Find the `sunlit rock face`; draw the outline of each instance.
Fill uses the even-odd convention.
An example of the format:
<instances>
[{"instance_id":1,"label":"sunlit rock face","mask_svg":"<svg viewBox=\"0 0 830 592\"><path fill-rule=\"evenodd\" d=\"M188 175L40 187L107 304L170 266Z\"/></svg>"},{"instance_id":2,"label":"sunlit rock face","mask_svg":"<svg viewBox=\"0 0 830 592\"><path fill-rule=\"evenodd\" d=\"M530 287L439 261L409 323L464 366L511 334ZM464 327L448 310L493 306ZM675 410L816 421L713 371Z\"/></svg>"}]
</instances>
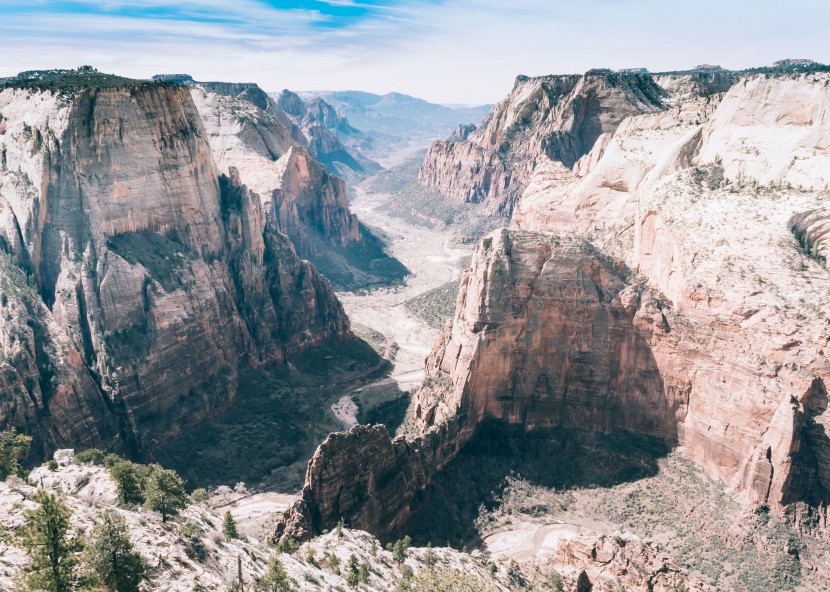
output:
<instances>
[{"instance_id":1,"label":"sunlit rock face","mask_svg":"<svg viewBox=\"0 0 830 592\"><path fill-rule=\"evenodd\" d=\"M329 285L309 264L298 259L290 242L267 217L258 197L241 184L238 171L217 168L203 121L187 87L136 82L117 87L96 88L93 84L60 92L8 88L0 92L0 229L3 254L4 309L0 329L3 357L0 396L0 427L15 425L37 436L41 445L97 446L141 450L228 407L236 396L238 368L283 361L286 355L335 339L349 339L349 323Z\"/></svg>"},{"instance_id":2,"label":"sunlit rock face","mask_svg":"<svg viewBox=\"0 0 830 592\"><path fill-rule=\"evenodd\" d=\"M748 505L826 504L830 495L830 441L827 437L828 329L825 210L829 195L830 77L826 72L747 76L717 89L708 87L691 92L686 84L653 112L623 115L615 129L598 135L591 150L570 165L549 158L537 164L515 206L511 230L498 231L483 239L461 284L455 315L426 361L427 381L413 397L410 437L416 446L439 433L443 460L452 455L483 419L494 418L530 429L554 425L603 432L628 431L661 437L729 486L735 497ZM319 501L311 489L304 504L312 508ZM307 484L315 480L315 466L310 467ZM391 474L402 469L383 464Z\"/></svg>"},{"instance_id":3,"label":"sunlit rock face","mask_svg":"<svg viewBox=\"0 0 830 592\"><path fill-rule=\"evenodd\" d=\"M620 75L600 69L583 75L518 77L511 93L472 131L467 132L461 141L434 142L429 151L419 174L419 182L459 201L481 203L491 213L509 216L533 172L541 163L552 160L570 167L592 148L597 139L604 134L613 133L625 117L659 111L667 94L647 75Z\"/></svg>"}]
</instances>

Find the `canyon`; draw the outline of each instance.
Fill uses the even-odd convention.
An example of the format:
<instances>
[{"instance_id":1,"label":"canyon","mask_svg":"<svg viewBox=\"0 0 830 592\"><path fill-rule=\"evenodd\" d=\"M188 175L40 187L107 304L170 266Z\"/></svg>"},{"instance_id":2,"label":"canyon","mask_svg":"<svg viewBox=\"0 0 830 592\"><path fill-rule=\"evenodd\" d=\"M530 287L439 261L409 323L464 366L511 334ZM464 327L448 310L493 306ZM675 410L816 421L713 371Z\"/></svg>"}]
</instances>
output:
<instances>
[{"instance_id":1,"label":"canyon","mask_svg":"<svg viewBox=\"0 0 830 592\"><path fill-rule=\"evenodd\" d=\"M451 115L394 94L266 92L253 83L198 82L184 75L139 81L80 71L43 79L8 81L0 92L0 344L0 428L16 427L35 437L35 456L45 457L58 447L106 449L150 459L162 442L208 431L221 414L258 389L271 389L300 368L315 390L288 393L308 404L310 427L289 470L306 475L297 496L279 468L260 484L269 489L231 507L253 529L244 569L260 575L264 567L252 553L269 542L326 558L323 566L280 552L301 590L341 586L340 572L328 556L340 545L372 566L367 590L407 579L401 563L377 547L411 534L418 545L441 543L440 560L499 589L615 590L817 589L830 571L826 508L830 500L830 451L828 403L827 207L830 190L830 72L825 65L795 61L739 73L714 67L667 73L589 71L583 75L519 76L508 96L475 124L458 120L439 140L425 121ZM35 468L50 488L66 490L87 525L84 484L72 489L76 472L86 472L114 506L107 474L81 467L63 450L56 476ZM377 352L335 377L336 356L367 349L364 338ZM405 127L397 110L406 109L423 124L407 143L390 139ZM412 550L412 567L432 573L432 547ZM216 509L196 504L186 511L216 531ZM166 536L129 515L147 540ZM172 588L188 590L197 571L188 571ZM0 500L28 495L14 483ZM227 567L204 573L218 587ZM216 545L216 558L228 564L233 552Z\"/></svg>"},{"instance_id":2,"label":"canyon","mask_svg":"<svg viewBox=\"0 0 830 592\"><path fill-rule=\"evenodd\" d=\"M790 516L812 533L824 519L830 455L826 434L827 332L824 201L828 194L828 72L818 65L810 70L625 75L595 70L581 77L518 78L513 93L472 131L462 129L452 141L432 144L418 180L460 201L481 203L484 214L509 218L510 228L496 231L481 240L462 280L455 312L426 361L424 384L413 395L406 424L392 440L382 429L359 427L325 441L310 462L301 500L278 523L274 536L307 538L341 520L386 538L405 532L424 495L487 421L516 426L529 434L561 429L612 435L626 433L658 438L719 482L743 506ZM585 120L575 116L588 103L593 109Z\"/></svg>"}]
</instances>

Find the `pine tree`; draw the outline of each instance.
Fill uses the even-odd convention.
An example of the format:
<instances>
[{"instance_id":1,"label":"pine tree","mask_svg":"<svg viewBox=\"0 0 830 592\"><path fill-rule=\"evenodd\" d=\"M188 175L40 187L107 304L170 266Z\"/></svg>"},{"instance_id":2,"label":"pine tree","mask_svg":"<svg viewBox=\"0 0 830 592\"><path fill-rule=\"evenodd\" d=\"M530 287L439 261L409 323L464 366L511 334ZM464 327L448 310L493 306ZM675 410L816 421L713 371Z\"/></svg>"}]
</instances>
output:
<instances>
[{"instance_id":1,"label":"pine tree","mask_svg":"<svg viewBox=\"0 0 830 592\"><path fill-rule=\"evenodd\" d=\"M257 590L264 592L290 592L290 582L286 570L279 559L275 554L269 561L267 573L257 583Z\"/></svg>"},{"instance_id":2,"label":"pine tree","mask_svg":"<svg viewBox=\"0 0 830 592\"><path fill-rule=\"evenodd\" d=\"M166 469L156 466L151 473L146 483L145 496L145 506L149 509L160 513L164 523L170 517L175 516L179 511L187 506L188 499L184 489L183 481L175 471Z\"/></svg>"},{"instance_id":3,"label":"pine tree","mask_svg":"<svg viewBox=\"0 0 830 592\"><path fill-rule=\"evenodd\" d=\"M124 504L141 504L145 502L142 481L135 464L126 460L120 459L112 465L110 472L113 478L116 482L120 502Z\"/></svg>"},{"instance_id":4,"label":"pine tree","mask_svg":"<svg viewBox=\"0 0 830 592\"><path fill-rule=\"evenodd\" d=\"M10 475L23 476L23 472L18 462L20 458L24 456L28 453L32 438L23 434L18 434L13 427L9 432L0 432L0 480L4 480Z\"/></svg>"},{"instance_id":5,"label":"pine tree","mask_svg":"<svg viewBox=\"0 0 830 592\"><path fill-rule=\"evenodd\" d=\"M347 583L352 587L357 587L360 581L360 578L358 566L358 561L355 555L353 554L349 556L348 564Z\"/></svg>"},{"instance_id":6,"label":"pine tree","mask_svg":"<svg viewBox=\"0 0 830 592\"><path fill-rule=\"evenodd\" d=\"M400 564L403 564L407 556L407 551L411 543L411 538L408 536L406 536L402 539L396 541L393 547L393 555L396 562Z\"/></svg>"},{"instance_id":7,"label":"pine tree","mask_svg":"<svg viewBox=\"0 0 830 592\"><path fill-rule=\"evenodd\" d=\"M239 538L239 536L236 524L229 510L224 514L223 525L223 533L226 539L230 541L230 540Z\"/></svg>"},{"instance_id":8,"label":"pine tree","mask_svg":"<svg viewBox=\"0 0 830 592\"><path fill-rule=\"evenodd\" d=\"M40 505L37 509L25 511L26 526L22 534L22 542L32 562L26 569L25 583L32 589L50 592L71 592L79 588L79 579L76 572L77 554L80 549L79 539L69 540L68 535L70 524L71 512L56 495L50 494L43 490L37 490L33 500Z\"/></svg>"},{"instance_id":9,"label":"pine tree","mask_svg":"<svg viewBox=\"0 0 830 592\"><path fill-rule=\"evenodd\" d=\"M134 550L129 537L127 525L123 518L108 511L103 517L103 521L92 530L91 541L86 550L85 558L88 566L94 571L104 588L112 592L138 592L140 583L144 577L145 567L143 558Z\"/></svg>"}]
</instances>

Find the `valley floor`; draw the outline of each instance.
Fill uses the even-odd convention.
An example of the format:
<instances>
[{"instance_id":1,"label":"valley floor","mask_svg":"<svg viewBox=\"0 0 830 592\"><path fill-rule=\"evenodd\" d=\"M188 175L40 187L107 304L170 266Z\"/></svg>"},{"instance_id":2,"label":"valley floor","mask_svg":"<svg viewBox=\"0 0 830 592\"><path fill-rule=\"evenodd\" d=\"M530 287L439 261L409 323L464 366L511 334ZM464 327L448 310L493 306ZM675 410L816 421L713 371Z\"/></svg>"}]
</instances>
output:
<instances>
[{"instance_id":1,"label":"valley floor","mask_svg":"<svg viewBox=\"0 0 830 592\"><path fill-rule=\"evenodd\" d=\"M457 281L472 251L472 246L458 244L450 234L440 229L418 226L384 212L384 208L392 198L390 194L370 192L369 183L365 182L356 187L356 196L350 208L365 223L385 235L389 244L389 254L403 263L411 272L403 286L376 289L368 292L338 294L353 324L358 335L369 333L383 337L382 353L394 364L390 375L345 395L332 406L333 413L349 428L357 419L346 402L353 396L364 412L380 403L398 398L421 384L424 374L424 362L432 347L438 331L407 309L406 302L450 282Z\"/></svg>"}]
</instances>

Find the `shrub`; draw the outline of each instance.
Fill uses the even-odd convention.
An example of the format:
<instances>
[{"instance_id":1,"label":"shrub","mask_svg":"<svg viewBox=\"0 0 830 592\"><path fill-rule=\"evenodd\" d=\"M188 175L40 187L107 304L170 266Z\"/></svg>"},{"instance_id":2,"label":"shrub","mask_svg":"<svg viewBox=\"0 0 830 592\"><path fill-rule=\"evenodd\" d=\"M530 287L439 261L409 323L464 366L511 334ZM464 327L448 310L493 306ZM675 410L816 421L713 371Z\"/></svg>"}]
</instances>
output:
<instances>
[{"instance_id":1,"label":"shrub","mask_svg":"<svg viewBox=\"0 0 830 592\"><path fill-rule=\"evenodd\" d=\"M47 463L47 467L49 471L53 472L57 471L58 467L58 464L56 460L52 459L50 459Z\"/></svg>"},{"instance_id":2,"label":"shrub","mask_svg":"<svg viewBox=\"0 0 830 592\"><path fill-rule=\"evenodd\" d=\"M80 451L75 454L76 461L80 463L98 465L104 465L105 455L100 449L94 448L84 450Z\"/></svg>"},{"instance_id":3,"label":"shrub","mask_svg":"<svg viewBox=\"0 0 830 592\"><path fill-rule=\"evenodd\" d=\"M111 465L110 472L117 485L118 496L121 503L131 505L144 503L145 499L143 488L144 486L141 473L135 464L117 457L118 461Z\"/></svg>"},{"instance_id":4,"label":"shrub","mask_svg":"<svg viewBox=\"0 0 830 592\"><path fill-rule=\"evenodd\" d=\"M204 503L208 500L208 494L206 489L202 488L196 488L190 495L190 501L195 504L199 504Z\"/></svg>"}]
</instances>

